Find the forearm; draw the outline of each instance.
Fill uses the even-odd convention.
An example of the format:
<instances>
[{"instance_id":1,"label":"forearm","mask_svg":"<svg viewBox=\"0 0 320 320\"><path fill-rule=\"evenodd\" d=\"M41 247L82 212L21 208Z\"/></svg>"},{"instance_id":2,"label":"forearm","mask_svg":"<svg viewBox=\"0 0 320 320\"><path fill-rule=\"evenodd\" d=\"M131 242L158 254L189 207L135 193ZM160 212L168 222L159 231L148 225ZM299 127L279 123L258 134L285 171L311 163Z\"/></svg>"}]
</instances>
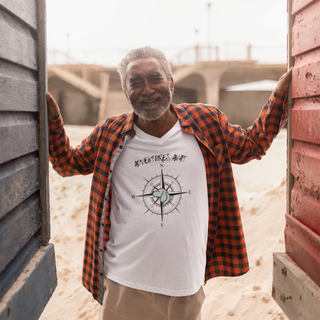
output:
<instances>
[{"instance_id":1,"label":"forearm","mask_svg":"<svg viewBox=\"0 0 320 320\"><path fill-rule=\"evenodd\" d=\"M76 175L81 174L88 174L92 173L92 167L90 159L86 159L81 151L85 149L90 149L89 144L74 148L71 147L69 139L66 134L64 129L63 122L60 115L56 120L49 120L49 159L52 164L55 171L59 174L64 177ZM90 152L86 154L91 154Z\"/></svg>"},{"instance_id":2,"label":"forearm","mask_svg":"<svg viewBox=\"0 0 320 320\"><path fill-rule=\"evenodd\" d=\"M261 111L259 116L255 121L252 126L244 130L239 126L228 125L228 136L235 137L232 139L229 138L229 150L232 162L242 164L254 159L260 159L266 152L271 145L272 141L286 122L287 118L287 110L286 95L277 89L275 89Z\"/></svg>"}]
</instances>

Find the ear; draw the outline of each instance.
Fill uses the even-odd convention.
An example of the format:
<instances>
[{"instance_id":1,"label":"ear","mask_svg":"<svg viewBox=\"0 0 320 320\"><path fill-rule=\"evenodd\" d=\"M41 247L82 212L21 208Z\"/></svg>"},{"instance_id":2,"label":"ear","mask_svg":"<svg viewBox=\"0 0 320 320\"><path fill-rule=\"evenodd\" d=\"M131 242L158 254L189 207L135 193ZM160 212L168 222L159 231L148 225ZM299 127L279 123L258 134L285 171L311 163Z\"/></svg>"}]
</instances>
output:
<instances>
[{"instance_id":1,"label":"ear","mask_svg":"<svg viewBox=\"0 0 320 320\"><path fill-rule=\"evenodd\" d=\"M174 82L173 77L171 77L170 82L171 82L170 85L171 91L173 95L174 92Z\"/></svg>"},{"instance_id":2,"label":"ear","mask_svg":"<svg viewBox=\"0 0 320 320\"><path fill-rule=\"evenodd\" d=\"M128 95L126 91L127 90L123 90L124 94L125 94L126 98L128 101L129 103L130 101Z\"/></svg>"}]
</instances>

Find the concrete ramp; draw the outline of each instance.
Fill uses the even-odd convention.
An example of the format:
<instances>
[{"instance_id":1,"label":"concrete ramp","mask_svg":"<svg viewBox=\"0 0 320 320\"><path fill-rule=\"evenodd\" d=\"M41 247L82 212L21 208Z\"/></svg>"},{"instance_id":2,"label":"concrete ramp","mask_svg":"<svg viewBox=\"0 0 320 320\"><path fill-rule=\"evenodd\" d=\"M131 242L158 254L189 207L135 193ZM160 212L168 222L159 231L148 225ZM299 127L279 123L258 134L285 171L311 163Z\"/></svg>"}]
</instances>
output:
<instances>
[{"instance_id":1,"label":"concrete ramp","mask_svg":"<svg viewBox=\"0 0 320 320\"><path fill-rule=\"evenodd\" d=\"M48 71L49 75L50 73L58 77L64 81L70 84L93 97L99 99L101 98L101 92L100 88L83 79L75 74L60 67L56 66L48 66Z\"/></svg>"}]
</instances>

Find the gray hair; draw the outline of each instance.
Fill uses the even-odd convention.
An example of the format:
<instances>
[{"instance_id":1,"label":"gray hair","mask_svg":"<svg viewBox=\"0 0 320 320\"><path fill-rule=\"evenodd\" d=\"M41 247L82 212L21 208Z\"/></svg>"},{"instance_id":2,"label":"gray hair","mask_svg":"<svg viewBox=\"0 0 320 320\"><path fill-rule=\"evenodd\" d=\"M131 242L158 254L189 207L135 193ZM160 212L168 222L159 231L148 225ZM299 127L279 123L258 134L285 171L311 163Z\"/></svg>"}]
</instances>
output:
<instances>
[{"instance_id":1,"label":"gray hair","mask_svg":"<svg viewBox=\"0 0 320 320\"><path fill-rule=\"evenodd\" d=\"M165 73L169 81L172 76L172 72L171 67L166 57L163 52L157 49L146 46L146 47L134 49L129 52L120 62L118 66L118 73L120 77L122 89L127 93L126 80L126 73L127 67L130 62L134 60L152 58L156 58L159 62Z\"/></svg>"}]
</instances>

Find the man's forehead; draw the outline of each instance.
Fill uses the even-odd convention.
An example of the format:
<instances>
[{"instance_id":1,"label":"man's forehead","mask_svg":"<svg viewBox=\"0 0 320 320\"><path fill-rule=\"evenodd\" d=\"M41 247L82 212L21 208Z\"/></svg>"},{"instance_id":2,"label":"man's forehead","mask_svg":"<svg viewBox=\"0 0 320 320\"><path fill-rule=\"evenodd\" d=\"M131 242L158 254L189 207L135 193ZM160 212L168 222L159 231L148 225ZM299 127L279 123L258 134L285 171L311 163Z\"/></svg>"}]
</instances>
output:
<instances>
[{"instance_id":1,"label":"man's forehead","mask_svg":"<svg viewBox=\"0 0 320 320\"><path fill-rule=\"evenodd\" d=\"M132 60L128 65L126 70L128 75L138 74L144 72L157 72L161 73L163 71L160 62L155 58L146 58L144 59L140 59Z\"/></svg>"}]
</instances>

